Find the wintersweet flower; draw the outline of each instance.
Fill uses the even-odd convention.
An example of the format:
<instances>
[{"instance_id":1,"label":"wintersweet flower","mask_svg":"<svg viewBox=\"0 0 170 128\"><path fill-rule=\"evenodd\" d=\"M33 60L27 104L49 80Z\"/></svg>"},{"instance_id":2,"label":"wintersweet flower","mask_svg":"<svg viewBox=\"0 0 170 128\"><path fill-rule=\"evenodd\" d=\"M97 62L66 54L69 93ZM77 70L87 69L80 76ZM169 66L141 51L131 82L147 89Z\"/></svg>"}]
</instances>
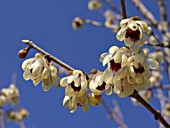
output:
<instances>
[{"instance_id":1,"label":"wintersweet flower","mask_svg":"<svg viewBox=\"0 0 170 128\"><path fill-rule=\"evenodd\" d=\"M72 97L73 95L82 96L85 94L87 85L87 81L86 76L82 71L78 70L74 70L72 75L71 75L67 77L62 78L60 82L60 84L61 86L66 88L65 93L66 96L68 96Z\"/></svg>"},{"instance_id":2,"label":"wintersweet flower","mask_svg":"<svg viewBox=\"0 0 170 128\"><path fill-rule=\"evenodd\" d=\"M85 91L85 94L81 96L74 95L70 97L71 96L65 96L63 100L63 105L64 107L69 109L70 111L70 113L74 113L79 105L79 107L81 107L84 112L87 112L89 108L89 104L90 104L89 98L86 93Z\"/></svg>"},{"instance_id":3,"label":"wintersweet flower","mask_svg":"<svg viewBox=\"0 0 170 128\"><path fill-rule=\"evenodd\" d=\"M139 51L141 46L143 46L145 41L147 37L147 33L146 32L150 31L148 30L148 26L146 22L138 20L140 19L138 18L139 19L131 18L129 19L125 19L120 22L120 25L121 29L119 31L116 36L119 41L123 41L124 40L125 45L130 48L130 50L134 53L138 52Z\"/></svg>"},{"instance_id":4,"label":"wintersweet flower","mask_svg":"<svg viewBox=\"0 0 170 128\"><path fill-rule=\"evenodd\" d=\"M117 72L120 68L125 67L128 63L128 57L129 57L131 53L130 54L130 50L125 47L119 48L116 46L112 46L109 50L109 52L105 53L104 53L100 56L100 60L103 64L104 67L107 63L108 65L108 70L112 72L113 73Z\"/></svg>"},{"instance_id":5,"label":"wintersweet flower","mask_svg":"<svg viewBox=\"0 0 170 128\"><path fill-rule=\"evenodd\" d=\"M105 72L101 72L97 70L96 74L91 74L92 79L89 84L90 91L91 90L94 94L95 95L100 95L105 91L107 95L108 95L112 94L113 82L113 77L111 72L109 72L106 68Z\"/></svg>"},{"instance_id":6,"label":"wintersweet flower","mask_svg":"<svg viewBox=\"0 0 170 128\"><path fill-rule=\"evenodd\" d=\"M37 86L39 82L43 79L47 79L50 74L50 69L48 65L49 65L48 61L41 55L43 54L36 54L34 58L31 58L24 61L22 65L22 69L24 70L23 78L26 80L30 80L30 79L32 80L34 85Z\"/></svg>"},{"instance_id":7,"label":"wintersweet flower","mask_svg":"<svg viewBox=\"0 0 170 128\"><path fill-rule=\"evenodd\" d=\"M149 69L158 69L159 65L158 64L155 60L145 58L144 54L142 51L141 54L136 54L131 56L128 60L129 60L129 64L125 67L120 69L119 71L115 73L113 81L114 81L114 92L120 96L121 97L125 97L131 95L134 91L134 89L140 90L146 88L150 86L150 82L149 77L150 79L150 73Z\"/></svg>"},{"instance_id":8,"label":"wintersweet flower","mask_svg":"<svg viewBox=\"0 0 170 128\"><path fill-rule=\"evenodd\" d=\"M6 101L7 99L6 104L7 102L13 105L17 105L19 101L19 91L15 85L13 84L11 84L8 88L4 88L1 90L1 94L6 97Z\"/></svg>"},{"instance_id":9,"label":"wintersweet flower","mask_svg":"<svg viewBox=\"0 0 170 128\"><path fill-rule=\"evenodd\" d=\"M60 79L57 74L58 72L58 70L54 65L50 64L49 66L50 70L50 74L46 79L42 79L42 87L44 91L47 91L54 85L58 86L59 84Z\"/></svg>"}]
</instances>

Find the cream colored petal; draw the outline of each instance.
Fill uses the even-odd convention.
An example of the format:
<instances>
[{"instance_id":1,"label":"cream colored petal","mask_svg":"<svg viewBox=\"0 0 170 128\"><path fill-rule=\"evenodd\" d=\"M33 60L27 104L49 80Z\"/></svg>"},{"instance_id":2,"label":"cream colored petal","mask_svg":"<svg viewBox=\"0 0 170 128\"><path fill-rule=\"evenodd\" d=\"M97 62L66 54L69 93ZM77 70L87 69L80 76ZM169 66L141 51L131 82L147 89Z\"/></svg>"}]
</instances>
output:
<instances>
[{"instance_id":1,"label":"cream colored petal","mask_svg":"<svg viewBox=\"0 0 170 128\"><path fill-rule=\"evenodd\" d=\"M129 63L128 59L126 55L122 54L122 58L121 67L124 67L129 64Z\"/></svg>"},{"instance_id":2,"label":"cream colored petal","mask_svg":"<svg viewBox=\"0 0 170 128\"><path fill-rule=\"evenodd\" d=\"M110 54L106 56L103 60L103 66L105 66L111 58L113 56Z\"/></svg>"},{"instance_id":3,"label":"cream colored petal","mask_svg":"<svg viewBox=\"0 0 170 128\"><path fill-rule=\"evenodd\" d=\"M116 35L117 40L122 41L123 41L125 37L126 30L127 29L123 28L121 29L120 29Z\"/></svg>"},{"instance_id":4,"label":"cream colored petal","mask_svg":"<svg viewBox=\"0 0 170 128\"><path fill-rule=\"evenodd\" d=\"M121 91L120 94L117 95L122 98L126 97L130 95L134 92L134 86L129 84L128 84L127 80L124 80L121 87Z\"/></svg>"},{"instance_id":5,"label":"cream colored petal","mask_svg":"<svg viewBox=\"0 0 170 128\"><path fill-rule=\"evenodd\" d=\"M125 45L128 47L130 47L134 42L129 38L125 38L124 41Z\"/></svg>"},{"instance_id":6,"label":"cream colored petal","mask_svg":"<svg viewBox=\"0 0 170 128\"><path fill-rule=\"evenodd\" d=\"M102 75L97 75L95 79L95 83L98 85L101 85L103 82Z\"/></svg>"},{"instance_id":7,"label":"cream colored petal","mask_svg":"<svg viewBox=\"0 0 170 128\"><path fill-rule=\"evenodd\" d=\"M112 54L113 54L119 50L119 47L115 46L113 46L109 49L109 53Z\"/></svg>"},{"instance_id":8,"label":"cream colored petal","mask_svg":"<svg viewBox=\"0 0 170 128\"><path fill-rule=\"evenodd\" d=\"M50 70L46 68L45 67L42 73L42 77L41 75L42 79L46 79L50 74Z\"/></svg>"},{"instance_id":9,"label":"cream colored petal","mask_svg":"<svg viewBox=\"0 0 170 128\"><path fill-rule=\"evenodd\" d=\"M26 60L22 63L22 69L25 71L27 67L34 59L35 58L31 58Z\"/></svg>"},{"instance_id":10,"label":"cream colored petal","mask_svg":"<svg viewBox=\"0 0 170 128\"><path fill-rule=\"evenodd\" d=\"M65 95L70 97L74 95L74 93L73 89L69 86L68 86L65 91Z\"/></svg>"},{"instance_id":11,"label":"cream colored petal","mask_svg":"<svg viewBox=\"0 0 170 128\"><path fill-rule=\"evenodd\" d=\"M106 81L108 78L113 77L113 73L108 70L108 69L107 67L103 73L102 78L102 80Z\"/></svg>"},{"instance_id":12,"label":"cream colored petal","mask_svg":"<svg viewBox=\"0 0 170 128\"><path fill-rule=\"evenodd\" d=\"M128 75L127 78L128 83L131 84L135 84L135 78L131 77L133 76Z\"/></svg>"},{"instance_id":13,"label":"cream colored petal","mask_svg":"<svg viewBox=\"0 0 170 128\"><path fill-rule=\"evenodd\" d=\"M150 59L148 59L146 60L148 64L150 69L157 69L155 70L159 69L159 64L156 60Z\"/></svg>"},{"instance_id":14,"label":"cream colored petal","mask_svg":"<svg viewBox=\"0 0 170 128\"><path fill-rule=\"evenodd\" d=\"M139 26L137 25L135 21L130 21L128 22L128 26L131 30L135 31L138 30Z\"/></svg>"},{"instance_id":15,"label":"cream colored petal","mask_svg":"<svg viewBox=\"0 0 170 128\"><path fill-rule=\"evenodd\" d=\"M34 78L33 83L36 87L37 86L41 80L41 78L37 79L39 78L35 79Z\"/></svg>"},{"instance_id":16,"label":"cream colored petal","mask_svg":"<svg viewBox=\"0 0 170 128\"><path fill-rule=\"evenodd\" d=\"M63 105L65 108L69 108L69 101L70 97L69 96L65 96L63 100Z\"/></svg>"},{"instance_id":17,"label":"cream colored petal","mask_svg":"<svg viewBox=\"0 0 170 128\"><path fill-rule=\"evenodd\" d=\"M103 53L100 57L99 59L101 63L102 61L103 63L104 58L108 55L110 54L108 53Z\"/></svg>"},{"instance_id":18,"label":"cream colored petal","mask_svg":"<svg viewBox=\"0 0 170 128\"><path fill-rule=\"evenodd\" d=\"M83 80L85 81L81 81L81 88L84 89L87 87L87 80Z\"/></svg>"},{"instance_id":19,"label":"cream colored petal","mask_svg":"<svg viewBox=\"0 0 170 128\"><path fill-rule=\"evenodd\" d=\"M61 79L60 82L60 86L65 87L68 85L68 77L65 77Z\"/></svg>"},{"instance_id":20,"label":"cream colored petal","mask_svg":"<svg viewBox=\"0 0 170 128\"><path fill-rule=\"evenodd\" d=\"M116 63L120 63L122 59L122 53L118 52L114 55L114 62Z\"/></svg>"},{"instance_id":21,"label":"cream colored petal","mask_svg":"<svg viewBox=\"0 0 170 128\"><path fill-rule=\"evenodd\" d=\"M138 45L134 44L133 43L130 47L130 49L133 53L137 53L140 49L140 47Z\"/></svg>"},{"instance_id":22,"label":"cream colored petal","mask_svg":"<svg viewBox=\"0 0 170 128\"><path fill-rule=\"evenodd\" d=\"M130 19L123 19L122 21L121 19L120 26L120 27L124 27L127 26L128 22L132 20Z\"/></svg>"},{"instance_id":23,"label":"cream colored petal","mask_svg":"<svg viewBox=\"0 0 170 128\"><path fill-rule=\"evenodd\" d=\"M24 80L29 80L30 78L30 71L28 67L27 67L24 73L23 72L23 76Z\"/></svg>"},{"instance_id":24,"label":"cream colored petal","mask_svg":"<svg viewBox=\"0 0 170 128\"><path fill-rule=\"evenodd\" d=\"M105 91L106 95L111 95L113 91L112 86L108 86L110 87Z\"/></svg>"},{"instance_id":25,"label":"cream colored petal","mask_svg":"<svg viewBox=\"0 0 170 128\"><path fill-rule=\"evenodd\" d=\"M69 84L74 81L75 77L76 79L75 75L72 75L67 77L69 79L67 81Z\"/></svg>"}]
</instances>

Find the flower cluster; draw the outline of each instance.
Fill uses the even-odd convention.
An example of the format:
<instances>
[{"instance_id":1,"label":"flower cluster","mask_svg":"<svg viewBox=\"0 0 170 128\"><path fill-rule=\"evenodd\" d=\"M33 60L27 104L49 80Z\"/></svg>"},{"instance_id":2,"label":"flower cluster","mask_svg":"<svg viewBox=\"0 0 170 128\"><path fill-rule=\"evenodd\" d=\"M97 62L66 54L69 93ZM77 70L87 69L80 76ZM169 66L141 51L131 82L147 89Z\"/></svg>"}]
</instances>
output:
<instances>
[{"instance_id":1,"label":"flower cluster","mask_svg":"<svg viewBox=\"0 0 170 128\"><path fill-rule=\"evenodd\" d=\"M4 88L1 90L0 99L0 106L3 106L7 104L8 103L13 105L17 105L19 102L19 92L17 88L14 84L11 84L8 88Z\"/></svg>"},{"instance_id":2,"label":"flower cluster","mask_svg":"<svg viewBox=\"0 0 170 128\"><path fill-rule=\"evenodd\" d=\"M42 54L36 54L34 58L31 58L24 61L22 65L22 69L24 70L23 78L26 80L30 80L30 79L32 80L34 85L37 86L40 81L42 81L42 87L44 91L48 91L52 86L53 85L57 85L58 82L59 84L59 78L57 74L58 71L56 67L51 64L46 60Z\"/></svg>"},{"instance_id":3,"label":"flower cluster","mask_svg":"<svg viewBox=\"0 0 170 128\"><path fill-rule=\"evenodd\" d=\"M20 108L18 109L20 95L19 97L19 91L17 87L13 84L9 84L11 85L7 88L2 88L0 92L0 115L6 115L5 117L9 120L18 123L22 122L29 114L29 112L24 108ZM5 106L6 105L8 104L13 106L12 107L15 109L8 108L7 110L4 110Z\"/></svg>"},{"instance_id":4,"label":"flower cluster","mask_svg":"<svg viewBox=\"0 0 170 128\"><path fill-rule=\"evenodd\" d=\"M156 58L148 58L148 54L140 48L143 46L146 39L152 31L148 26L146 22L142 21L137 17L132 17L134 18L125 19L120 22L120 29L116 36L119 41L124 41L126 47L122 47L112 46L108 52L101 54L99 59L103 65L108 67L102 72L98 70L92 70L89 76L83 72L79 70L73 70L68 76L61 79L60 84L61 87L65 88L65 96L63 100L63 106L69 109L71 113L75 112L78 106L81 107L84 112L88 111L90 104L94 106L100 104L101 100L101 96L104 92L108 95L110 95L114 92L116 94L120 97L125 97L129 96L136 90L141 90L150 87L150 69L158 69L159 65ZM25 71L23 75L25 80L31 79L36 86L41 80L43 84L43 89L47 90L52 87L50 86L60 80L57 75L57 69L53 66L40 54L36 54L35 57L24 61L22 65L23 70ZM83 19L76 17L73 22L73 27L78 28L82 27L83 23ZM90 8L99 8L100 1L96 0L92 0L89 4ZM108 18L109 25L111 25L114 18L111 12L106 12L106 18ZM144 97L149 97L148 100L151 98L151 94Z\"/></svg>"},{"instance_id":5,"label":"flower cluster","mask_svg":"<svg viewBox=\"0 0 170 128\"><path fill-rule=\"evenodd\" d=\"M130 48L130 49L133 53L137 53L140 49L140 47L144 45L144 41L145 42L149 32L150 34L151 28L149 27L148 26L146 22L142 21L137 17L133 17L131 18L122 20L120 23L120 26L121 28L117 34L117 36L116 36L119 41L123 41L124 40L125 45Z\"/></svg>"},{"instance_id":6,"label":"flower cluster","mask_svg":"<svg viewBox=\"0 0 170 128\"><path fill-rule=\"evenodd\" d=\"M62 78L60 82L60 85L65 88L65 97L63 101L63 106L70 109L71 114L72 113L76 110L77 106L81 106L83 110L84 111L86 112L89 108L89 98L88 98L86 89L88 81L87 80L86 76L83 72L78 70L74 70L72 74L73 75L71 75L67 77Z\"/></svg>"}]
</instances>

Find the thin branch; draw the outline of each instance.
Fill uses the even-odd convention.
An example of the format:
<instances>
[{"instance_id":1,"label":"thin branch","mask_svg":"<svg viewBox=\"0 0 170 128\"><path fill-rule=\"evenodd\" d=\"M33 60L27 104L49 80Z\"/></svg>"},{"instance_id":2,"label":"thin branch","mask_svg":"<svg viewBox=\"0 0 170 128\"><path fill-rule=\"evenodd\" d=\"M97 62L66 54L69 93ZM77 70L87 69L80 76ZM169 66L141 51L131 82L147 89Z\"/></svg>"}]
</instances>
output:
<instances>
[{"instance_id":1,"label":"thin branch","mask_svg":"<svg viewBox=\"0 0 170 128\"><path fill-rule=\"evenodd\" d=\"M101 100L101 103L104 108L108 113L111 118L112 119L122 128L128 128L126 124L124 124L124 122L111 110L104 100Z\"/></svg>"},{"instance_id":2,"label":"thin branch","mask_svg":"<svg viewBox=\"0 0 170 128\"><path fill-rule=\"evenodd\" d=\"M165 1L163 0L158 0L158 1L160 5L160 10L161 20L167 22L167 17L165 5Z\"/></svg>"},{"instance_id":3,"label":"thin branch","mask_svg":"<svg viewBox=\"0 0 170 128\"><path fill-rule=\"evenodd\" d=\"M23 123L25 122L20 122L22 123L19 123L20 128L26 128L25 124Z\"/></svg>"},{"instance_id":4,"label":"thin branch","mask_svg":"<svg viewBox=\"0 0 170 128\"><path fill-rule=\"evenodd\" d=\"M154 115L155 119L160 121L165 128L170 128L170 126L163 117L160 113L160 112L156 110L142 98L136 90L135 90L133 94L132 93L131 97L134 98L144 106L146 107L144 108L146 108Z\"/></svg>"},{"instance_id":5,"label":"thin branch","mask_svg":"<svg viewBox=\"0 0 170 128\"><path fill-rule=\"evenodd\" d=\"M144 107L148 109L155 117L155 119L160 121L165 127L166 128L170 128L170 126L165 120L159 112L157 111L149 104L139 95L137 91L133 91L135 92L130 96L134 98L142 104L144 105ZM67 69L68 70L73 70L75 69L71 67L63 62L57 58L51 55L43 50L37 46L32 42L28 40L23 40L24 43L28 45L32 48L33 48L42 53L45 55L48 55L51 59L51 60ZM110 108L109 110L105 104L103 104L106 108L109 113L113 112L110 110ZM119 121L121 120L118 120L119 124L120 123ZM114 117L113 114L112 116Z\"/></svg>"},{"instance_id":6,"label":"thin branch","mask_svg":"<svg viewBox=\"0 0 170 128\"><path fill-rule=\"evenodd\" d=\"M149 20L149 21L154 27L158 27L158 23L153 15L144 5L141 1L142 0L131 0L131 1L141 13L145 18Z\"/></svg>"},{"instance_id":7,"label":"thin branch","mask_svg":"<svg viewBox=\"0 0 170 128\"><path fill-rule=\"evenodd\" d=\"M67 69L68 70L74 70L74 68L73 68L67 64L63 62L57 58L48 53L42 49L40 48L31 41L27 40L22 40L22 42L30 46L30 47L35 49L43 54L47 56L54 62Z\"/></svg>"},{"instance_id":8,"label":"thin branch","mask_svg":"<svg viewBox=\"0 0 170 128\"><path fill-rule=\"evenodd\" d=\"M120 9L116 6L109 1L111 0L101 0L104 2L113 10L119 14L122 14Z\"/></svg>"},{"instance_id":9,"label":"thin branch","mask_svg":"<svg viewBox=\"0 0 170 128\"><path fill-rule=\"evenodd\" d=\"M121 0L121 4L122 10L123 19L126 19L127 17L126 12L126 8L124 0Z\"/></svg>"},{"instance_id":10,"label":"thin branch","mask_svg":"<svg viewBox=\"0 0 170 128\"><path fill-rule=\"evenodd\" d=\"M1 128L5 128L5 119L4 110L3 112L2 108L0 108L0 124L1 124L0 126Z\"/></svg>"},{"instance_id":11,"label":"thin branch","mask_svg":"<svg viewBox=\"0 0 170 128\"><path fill-rule=\"evenodd\" d=\"M114 30L118 30L119 29L118 25L110 25L109 27L104 24L100 22L88 19L83 19L84 23L88 24L99 27L103 27Z\"/></svg>"},{"instance_id":12,"label":"thin branch","mask_svg":"<svg viewBox=\"0 0 170 128\"><path fill-rule=\"evenodd\" d=\"M157 85L159 86L154 86L148 89L159 89L170 90L170 85Z\"/></svg>"}]
</instances>

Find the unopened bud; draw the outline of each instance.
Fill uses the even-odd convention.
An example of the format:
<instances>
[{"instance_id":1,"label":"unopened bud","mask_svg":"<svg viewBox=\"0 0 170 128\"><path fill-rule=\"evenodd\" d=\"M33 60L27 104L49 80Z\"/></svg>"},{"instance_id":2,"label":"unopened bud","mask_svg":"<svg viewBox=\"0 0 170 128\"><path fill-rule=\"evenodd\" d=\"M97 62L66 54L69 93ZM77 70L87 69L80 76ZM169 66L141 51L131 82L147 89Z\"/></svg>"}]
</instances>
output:
<instances>
[{"instance_id":1,"label":"unopened bud","mask_svg":"<svg viewBox=\"0 0 170 128\"><path fill-rule=\"evenodd\" d=\"M76 17L73 21L72 25L74 29L77 29L82 27L84 22L83 19L79 18L81 17Z\"/></svg>"},{"instance_id":2,"label":"unopened bud","mask_svg":"<svg viewBox=\"0 0 170 128\"><path fill-rule=\"evenodd\" d=\"M90 73L91 74L96 74L97 72L97 70L96 69L92 69Z\"/></svg>"},{"instance_id":3,"label":"unopened bud","mask_svg":"<svg viewBox=\"0 0 170 128\"><path fill-rule=\"evenodd\" d=\"M90 96L90 103L92 106L96 106L100 104L101 100L101 95L94 95L94 94L93 92Z\"/></svg>"},{"instance_id":4,"label":"unopened bud","mask_svg":"<svg viewBox=\"0 0 170 128\"><path fill-rule=\"evenodd\" d=\"M26 109L23 108L19 110L19 113L23 116L21 117L26 118L27 117L29 113Z\"/></svg>"},{"instance_id":5,"label":"unopened bud","mask_svg":"<svg viewBox=\"0 0 170 128\"><path fill-rule=\"evenodd\" d=\"M18 53L18 57L22 59L26 57L30 49L30 47L25 47L27 48L21 49Z\"/></svg>"}]
</instances>

